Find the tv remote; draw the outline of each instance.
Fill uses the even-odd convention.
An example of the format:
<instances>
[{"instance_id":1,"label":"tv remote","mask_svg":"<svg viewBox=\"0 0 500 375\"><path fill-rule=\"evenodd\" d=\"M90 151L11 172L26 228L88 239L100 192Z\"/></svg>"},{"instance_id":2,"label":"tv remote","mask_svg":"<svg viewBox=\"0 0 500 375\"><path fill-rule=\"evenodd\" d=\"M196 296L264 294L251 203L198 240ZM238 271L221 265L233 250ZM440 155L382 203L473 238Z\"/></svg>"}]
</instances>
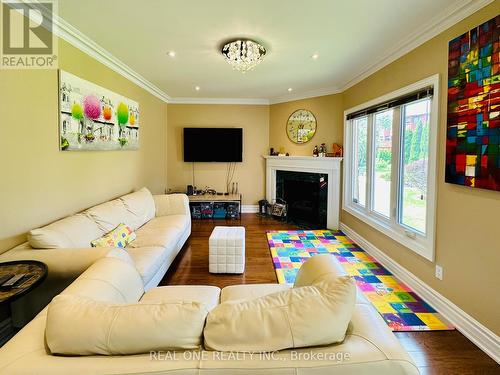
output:
<instances>
[{"instance_id":1,"label":"tv remote","mask_svg":"<svg viewBox=\"0 0 500 375\"><path fill-rule=\"evenodd\" d=\"M6 275L0 276L0 286L5 282L11 279L14 275L15 274L8 274Z\"/></svg>"},{"instance_id":2,"label":"tv remote","mask_svg":"<svg viewBox=\"0 0 500 375\"><path fill-rule=\"evenodd\" d=\"M19 284L14 286L14 288L22 288L26 285L37 276L33 275L26 274L23 279Z\"/></svg>"},{"instance_id":3,"label":"tv remote","mask_svg":"<svg viewBox=\"0 0 500 375\"><path fill-rule=\"evenodd\" d=\"M15 275L15 276L11 278L7 281L2 284L2 287L9 287L13 286L19 281L27 274L23 273L21 274Z\"/></svg>"}]
</instances>

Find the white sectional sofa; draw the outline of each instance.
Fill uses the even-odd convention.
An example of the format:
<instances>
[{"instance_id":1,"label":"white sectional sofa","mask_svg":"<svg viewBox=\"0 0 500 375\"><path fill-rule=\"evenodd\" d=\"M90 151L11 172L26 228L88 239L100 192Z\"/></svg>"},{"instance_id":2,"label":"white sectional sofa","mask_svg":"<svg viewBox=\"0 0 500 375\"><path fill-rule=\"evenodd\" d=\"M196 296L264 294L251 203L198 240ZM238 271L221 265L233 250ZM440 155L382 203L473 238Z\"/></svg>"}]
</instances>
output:
<instances>
[{"instance_id":1,"label":"white sectional sofa","mask_svg":"<svg viewBox=\"0 0 500 375\"><path fill-rule=\"evenodd\" d=\"M344 340L337 344L251 355L240 352L221 352L209 351L201 345L198 349L174 352L170 351L129 355L107 356L103 355L71 356L51 355L46 337L47 314L53 313L47 307L0 350L0 373L12 375L30 374L73 375L121 374L192 375L206 374L219 375L252 374L273 375L380 374L386 375L399 374L419 374L418 369L379 315L369 303L359 296ZM194 300L205 305L207 310L212 310L220 303L233 303L263 296L285 290L289 286L274 284L248 285L236 285L222 289L209 286L163 286L144 291L139 274L129 261L109 257L97 261L61 294L114 304L183 303ZM309 263L309 268L299 271L301 285L307 285L330 272L338 272L318 256L318 261ZM81 329L76 323L71 333L58 327L68 346L73 344ZM91 337L83 344L109 346L110 338L104 342ZM130 339L131 343L146 348L148 337L143 334L139 344L134 337ZM132 331L136 328L134 324L135 318L131 317L130 326ZM248 327L256 327L254 322L248 322ZM306 319L315 319L308 315ZM95 321L96 326L102 323Z\"/></svg>"},{"instance_id":2,"label":"white sectional sofa","mask_svg":"<svg viewBox=\"0 0 500 375\"><path fill-rule=\"evenodd\" d=\"M0 262L4 261L29 259L43 261L48 267L48 276L44 283L31 293L13 304L13 317L16 325L23 325L28 321L56 295L65 288L98 259L114 253L114 248L91 247L91 242L123 223L128 225L135 231L137 238L126 248L143 280L145 290L157 286L191 233L191 222L188 197L184 194L154 195L144 188L135 192L98 205L77 214L69 216L43 227L30 231L28 241L0 255Z\"/></svg>"}]
</instances>

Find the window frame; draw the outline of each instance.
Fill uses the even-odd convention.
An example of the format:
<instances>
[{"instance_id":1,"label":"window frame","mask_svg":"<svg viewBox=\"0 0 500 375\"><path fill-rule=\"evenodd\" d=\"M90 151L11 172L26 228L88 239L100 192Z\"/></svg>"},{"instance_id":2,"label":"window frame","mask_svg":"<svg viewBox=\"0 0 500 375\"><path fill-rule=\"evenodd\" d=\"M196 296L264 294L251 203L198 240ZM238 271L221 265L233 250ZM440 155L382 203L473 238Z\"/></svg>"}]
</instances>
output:
<instances>
[{"instance_id":1,"label":"window frame","mask_svg":"<svg viewBox=\"0 0 500 375\"><path fill-rule=\"evenodd\" d=\"M428 260L434 261L435 255L435 236L437 185L438 137L439 105L439 73L344 111L344 159L343 168L344 172L342 209L411 250ZM399 197L402 193L402 184L401 177L403 141L401 137L403 132L403 126L401 106L394 107L392 139L391 180L391 200L390 219L372 210L373 189L368 182L373 180L374 166L374 160L373 150L375 143L373 120L375 114L368 115L366 170L366 188L365 207L353 201L353 192L356 169L353 164L355 157L353 153L353 138L354 132L351 123L355 119L347 120L349 114L389 101L429 86L433 86L433 94L430 105L429 134L429 148L427 182L426 234L400 223L401 209L399 202ZM399 126L394 126L394 121L399 117Z\"/></svg>"}]
</instances>

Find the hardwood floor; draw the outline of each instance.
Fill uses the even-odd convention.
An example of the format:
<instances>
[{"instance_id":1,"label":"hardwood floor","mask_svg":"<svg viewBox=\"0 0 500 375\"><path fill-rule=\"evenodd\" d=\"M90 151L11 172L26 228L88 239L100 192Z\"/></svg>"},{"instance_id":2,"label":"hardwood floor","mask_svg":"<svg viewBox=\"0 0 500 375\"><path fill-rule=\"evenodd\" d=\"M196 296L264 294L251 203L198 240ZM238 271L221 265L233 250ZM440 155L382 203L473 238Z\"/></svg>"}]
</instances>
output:
<instances>
[{"instance_id":1,"label":"hardwood floor","mask_svg":"<svg viewBox=\"0 0 500 375\"><path fill-rule=\"evenodd\" d=\"M255 214L243 214L241 221L235 220L203 220L193 221L192 230L192 235L162 281L160 285L177 285L181 284L202 285L214 285L222 288L228 285L256 283L278 283L275 273L267 243L266 230L276 230L297 229L292 225L279 222L269 218L262 218ZM396 332L396 336L415 361L420 370L421 374L450 374L455 375L478 374L500 374L500 366L472 343L458 331L435 331L433 332ZM246 227L246 267L244 275L234 275L212 274L208 273L208 239L215 225L241 225Z\"/></svg>"}]
</instances>

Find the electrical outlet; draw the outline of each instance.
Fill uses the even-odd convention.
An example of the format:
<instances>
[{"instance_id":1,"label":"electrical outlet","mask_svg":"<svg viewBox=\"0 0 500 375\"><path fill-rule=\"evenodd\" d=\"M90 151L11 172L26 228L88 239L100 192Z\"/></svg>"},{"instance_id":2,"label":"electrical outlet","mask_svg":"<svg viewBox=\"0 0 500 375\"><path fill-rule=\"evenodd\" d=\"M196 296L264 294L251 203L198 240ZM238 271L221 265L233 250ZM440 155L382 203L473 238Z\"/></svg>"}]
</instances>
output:
<instances>
[{"instance_id":1,"label":"electrical outlet","mask_svg":"<svg viewBox=\"0 0 500 375\"><path fill-rule=\"evenodd\" d=\"M442 266L436 265L435 268L435 277L439 279L439 280L443 280L443 270Z\"/></svg>"}]
</instances>

